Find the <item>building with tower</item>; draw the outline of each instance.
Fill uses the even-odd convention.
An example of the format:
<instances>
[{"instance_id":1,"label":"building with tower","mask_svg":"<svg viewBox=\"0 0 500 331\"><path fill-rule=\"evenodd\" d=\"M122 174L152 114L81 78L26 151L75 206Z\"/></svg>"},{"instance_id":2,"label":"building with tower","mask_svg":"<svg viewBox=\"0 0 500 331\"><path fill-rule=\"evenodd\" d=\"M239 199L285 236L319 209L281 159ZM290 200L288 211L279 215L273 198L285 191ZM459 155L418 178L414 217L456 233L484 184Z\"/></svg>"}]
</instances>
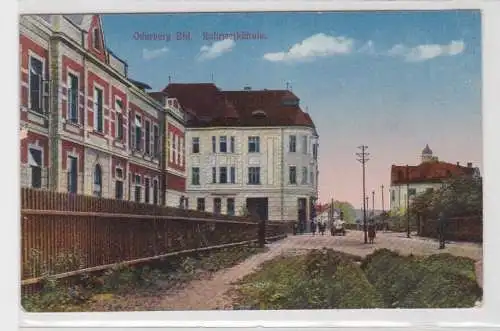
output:
<instances>
[{"instance_id":1,"label":"building with tower","mask_svg":"<svg viewBox=\"0 0 500 331\"><path fill-rule=\"evenodd\" d=\"M420 158L421 162L417 165L392 165L391 170L390 203L391 210L405 209L409 199L427 191L441 188L444 181L452 176L480 176L479 168L474 167L470 161L463 167L459 162L451 163L440 161L438 157L434 155L429 145L426 145L421 154Z\"/></svg>"}]
</instances>

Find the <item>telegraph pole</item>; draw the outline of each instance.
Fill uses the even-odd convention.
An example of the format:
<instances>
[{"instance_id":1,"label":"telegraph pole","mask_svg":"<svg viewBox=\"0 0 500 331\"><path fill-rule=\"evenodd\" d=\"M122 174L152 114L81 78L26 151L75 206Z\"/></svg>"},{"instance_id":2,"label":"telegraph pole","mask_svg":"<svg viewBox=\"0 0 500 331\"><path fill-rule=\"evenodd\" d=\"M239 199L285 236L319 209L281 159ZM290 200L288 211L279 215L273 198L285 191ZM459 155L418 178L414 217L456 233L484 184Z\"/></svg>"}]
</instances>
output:
<instances>
[{"instance_id":1,"label":"telegraph pole","mask_svg":"<svg viewBox=\"0 0 500 331\"><path fill-rule=\"evenodd\" d=\"M361 150L361 152L356 153L357 159L362 165L362 173L363 201L363 223L364 239L364 243L366 244L368 243L367 232L367 220L366 209L368 206L368 202L365 203L365 198L368 199L366 195L366 188L365 181L366 173L365 175L366 169L366 162L370 159L367 157L370 155L366 151L368 147L369 146L363 145L362 145L357 148Z\"/></svg>"},{"instance_id":2,"label":"telegraph pole","mask_svg":"<svg viewBox=\"0 0 500 331\"><path fill-rule=\"evenodd\" d=\"M381 197L382 207L382 211L385 212L384 199L384 185L381 185Z\"/></svg>"},{"instance_id":3,"label":"telegraph pole","mask_svg":"<svg viewBox=\"0 0 500 331\"><path fill-rule=\"evenodd\" d=\"M375 206L374 208L375 200L375 190L372 190L372 212L374 217L375 215Z\"/></svg>"},{"instance_id":4,"label":"telegraph pole","mask_svg":"<svg viewBox=\"0 0 500 331\"><path fill-rule=\"evenodd\" d=\"M409 179L410 181L409 174L409 167L410 166L406 165L406 178L407 184L406 203L406 207L407 225L407 238L410 238L410 219L409 200Z\"/></svg>"}]
</instances>

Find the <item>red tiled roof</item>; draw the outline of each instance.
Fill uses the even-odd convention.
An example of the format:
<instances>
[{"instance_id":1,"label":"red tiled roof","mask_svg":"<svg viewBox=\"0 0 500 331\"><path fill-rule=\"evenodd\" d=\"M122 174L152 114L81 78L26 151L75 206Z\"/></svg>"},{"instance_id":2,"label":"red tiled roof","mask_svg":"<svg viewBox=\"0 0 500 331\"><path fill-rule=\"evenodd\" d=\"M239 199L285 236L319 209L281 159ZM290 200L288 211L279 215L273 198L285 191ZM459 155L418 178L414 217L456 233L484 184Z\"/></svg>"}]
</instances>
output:
<instances>
[{"instance_id":1,"label":"red tiled roof","mask_svg":"<svg viewBox=\"0 0 500 331\"><path fill-rule=\"evenodd\" d=\"M470 167L466 167L451 163L436 161L431 161L429 162L424 162L416 166L405 166L392 165L391 172L391 184L393 185L410 183L433 182L440 182L452 176L472 175L474 172L474 168Z\"/></svg>"},{"instance_id":2,"label":"red tiled roof","mask_svg":"<svg viewBox=\"0 0 500 331\"><path fill-rule=\"evenodd\" d=\"M213 83L190 84L182 84L174 83L167 86L164 90L169 96L177 98L183 107L190 109L195 113L195 118L187 125L193 127L202 126L306 126L315 128L314 124L309 115L303 112L298 104L299 100L290 90L254 90L232 91L221 91Z\"/></svg>"},{"instance_id":3,"label":"red tiled roof","mask_svg":"<svg viewBox=\"0 0 500 331\"><path fill-rule=\"evenodd\" d=\"M330 204L319 204L321 205L316 205L315 208L317 215L318 215L326 211L330 208Z\"/></svg>"}]
</instances>

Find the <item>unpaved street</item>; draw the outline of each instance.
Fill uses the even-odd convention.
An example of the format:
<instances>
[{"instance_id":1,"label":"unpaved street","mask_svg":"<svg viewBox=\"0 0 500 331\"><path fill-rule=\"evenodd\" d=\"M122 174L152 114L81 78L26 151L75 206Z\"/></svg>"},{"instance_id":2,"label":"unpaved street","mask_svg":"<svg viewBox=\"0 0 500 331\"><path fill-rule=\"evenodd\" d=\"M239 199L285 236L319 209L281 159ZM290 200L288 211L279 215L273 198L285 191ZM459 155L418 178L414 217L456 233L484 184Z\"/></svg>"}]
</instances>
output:
<instances>
[{"instance_id":1,"label":"unpaved street","mask_svg":"<svg viewBox=\"0 0 500 331\"><path fill-rule=\"evenodd\" d=\"M363 233L359 231L350 231L344 236L313 236L309 234L289 237L283 240L270 244L268 252L258 254L231 268L219 271L209 279L195 280L177 292L166 295L158 308L162 310L198 310L227 309L231 307L231 298L225 294L232 288L234 282L253 272L260 265L264 262L282 254L286 254L313 249L329 248L359 256L365 256L380 248L386 248L397 251L402 254L427 255L439 253L448 253L458 256L468 257L478 261L482 260L482 245L467 243L447 243L445 250L437 250L438 244L435 240L419 238L408 239L404 233L378 232L374 245L363 244ZM478 279L482 280L482 275L478 273Z\"/></svg>"}]
</instances>

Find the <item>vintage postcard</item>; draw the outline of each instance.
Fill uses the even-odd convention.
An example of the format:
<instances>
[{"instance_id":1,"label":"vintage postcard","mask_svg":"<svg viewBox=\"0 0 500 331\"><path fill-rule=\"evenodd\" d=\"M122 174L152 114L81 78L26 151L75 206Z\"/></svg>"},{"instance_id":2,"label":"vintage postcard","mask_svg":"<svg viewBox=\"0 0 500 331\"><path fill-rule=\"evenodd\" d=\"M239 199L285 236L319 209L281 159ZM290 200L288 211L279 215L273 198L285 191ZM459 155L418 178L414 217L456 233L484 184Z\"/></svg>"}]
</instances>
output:
<instances>
[{"instance_id":1,"label":"vintage postcard","mask_svg":"<svg viewBox=\"0 0 500 331\"><path fill-rule=\"evenodd\" d=\"M479 308L483 300L482 279L483 241L481 58L481 13L477 10L405 11L254 12L250 13L61 14L21 15L19 20L20 92L21 277L22 307L28 312L332 309L385 308Z\"/></svg>"}]
</instances>

